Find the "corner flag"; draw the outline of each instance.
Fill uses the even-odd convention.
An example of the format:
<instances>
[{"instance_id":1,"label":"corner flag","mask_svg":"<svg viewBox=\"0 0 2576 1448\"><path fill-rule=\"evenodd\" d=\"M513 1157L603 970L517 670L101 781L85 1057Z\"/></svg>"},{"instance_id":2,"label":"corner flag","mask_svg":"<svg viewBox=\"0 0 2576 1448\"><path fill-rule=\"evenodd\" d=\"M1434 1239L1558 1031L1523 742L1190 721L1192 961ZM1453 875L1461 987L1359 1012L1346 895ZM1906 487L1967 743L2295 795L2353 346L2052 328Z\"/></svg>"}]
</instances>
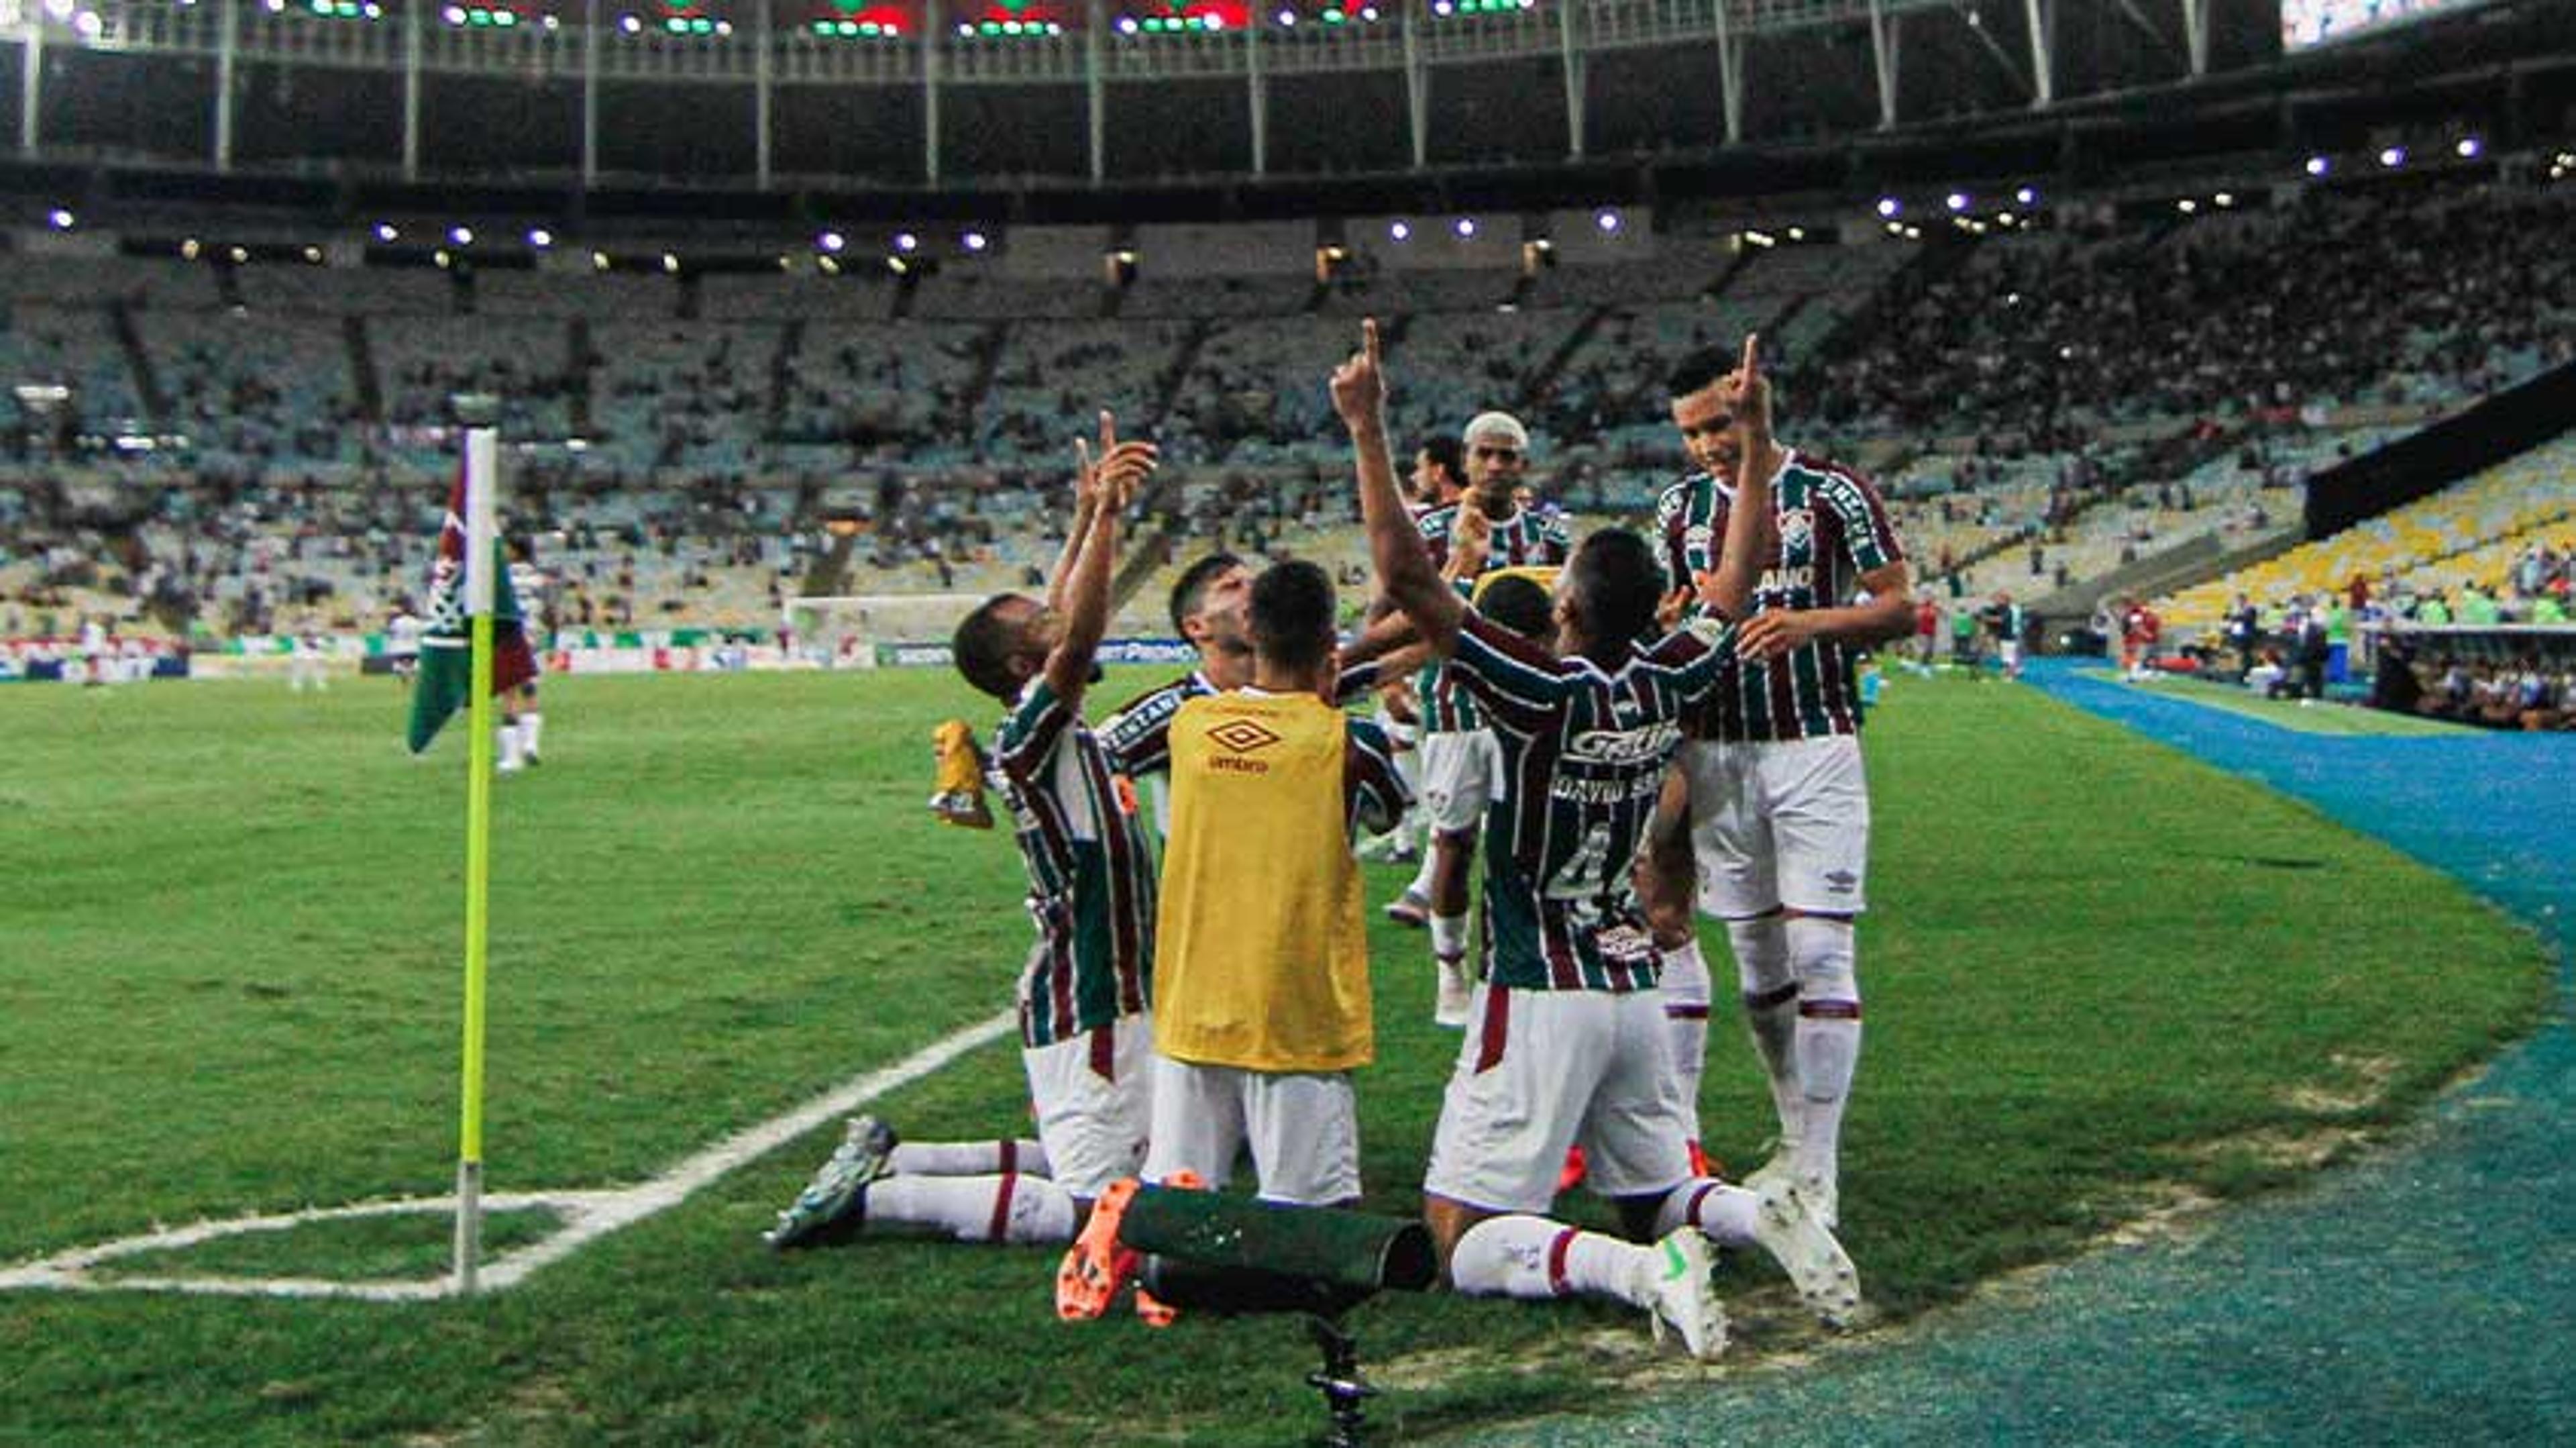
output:
<instances>
[{"instance_id":1,"label":"corner flag","mask_svg":"<svg viewBox=\"0 0 2576 1448\"><path fill-rule=\"evenodd\" d=\"M431 577L431 594L419 654L407 740L411 753L422 753L470 694L471 645L464 598L466 543L466 478L460 470L444 520ZM493 648L491 696L499 696L535 678L539 670L525 635L505 560L494 542Z\"/></svg>"}]
</instances>

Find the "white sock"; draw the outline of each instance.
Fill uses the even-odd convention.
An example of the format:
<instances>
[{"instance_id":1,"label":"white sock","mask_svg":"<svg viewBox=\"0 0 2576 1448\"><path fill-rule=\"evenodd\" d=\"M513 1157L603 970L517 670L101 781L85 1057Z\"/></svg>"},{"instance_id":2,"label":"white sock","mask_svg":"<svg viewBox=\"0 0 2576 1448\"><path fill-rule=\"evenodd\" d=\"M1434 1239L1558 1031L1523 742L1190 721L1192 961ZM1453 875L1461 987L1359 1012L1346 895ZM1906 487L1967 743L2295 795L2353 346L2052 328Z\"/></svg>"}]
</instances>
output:
<instances>
[{"instance_id":1,"label":"white sock","mask_svg":"<svg viewBox=\"0 0 2576 1448\"><path fill-rule=\"evenodd\" d=\"M958 1142L901 1142L889 1154L888 1167L890 1174L946 1177L1022 1173L1043 1177L1052 1176L1043 1146L1032 1139Z\"/></svg>"},{"instance_id":2,"label":"white sock","mask_svg":"<svg viewBox=\"0 0 2576 1448\"><path fill-rule=\"evenodd\" d=\"M1820 1175L1830 1183L1837 1177L1839 1136L1858 1055L1862 1031L1860 994L1854 967L1854 926L1847 920L1802 917L1788 921L1788 938L1799 981L1798 1016L1795 1035L1804 1108L1795 1161L1801 1177Z\"/></svg>"},{"instance_id":3,"label":"white sock","mask_svg":"<svg viewBox=\"0 0 2576 1448\"><path fill-rule=\"evenodd\" d=\"M1798 988L1791 964L1785 917L1776 912L1755 919L1727 921L1730 943L1736 960L1748 1027L1768 1074L1783 1144L1799 1141L1804 1111L1799 1082L1795 1035Z\"/></svg>"},{"instance_id":4,"label":"white sock","mask_svg":"<svg viewBox=\"0 0 2576 1448\"><path fill-rule=\"evenodd\" d=\"M912 1227L970 1242L1068 1243L1074 1235L1075 1209L1071 1195L1047 1178L1017 1174L962 1177L884 1177L865 1188L865 1231Z\"/></svg>"},{"instance_id":5,"label":"white sock","mask_svg":"<svg viewBox=\"0 0 2576 1448\"><path fill-rule=\"evenodd\" d=\"M1695 937L1677 948L1658 951L1661 963L1659 980L1676 1081L1679 1087L1687 1142L1701 1141L1699 1105L1707 1036L1710 986L1708 968Z\"/></svg>"},{"instance_id":6,"label":"white sock","mask_svg":"<svg viewBox=\"0 0 2576 1448\"><path fill-rule=\"evenodd\" d=\"M1752 1244L1761 1201L1757 1193L1703 1177L1687 1180L1668 1194L1658 1209L1655 1230L1659 1238L1687 1222L1720 1245L1741 1246Z\"/></svg>"},{"instance_id":7,"label":"white sock","mask_svg":"<svg viewBox=\"0 0 2576 1448\"><path fill-rule=\"evenodd\" d=\"M1449 1266L1453 1284L1462 1295L1546 1299L1575 1295L1607 1296L1641 1306L1651 1306L1652 1295L1645 1291L1654 1258L1650 1249L1541 1217L1515 1214L1486 1219L1468 1230L1458 1241Z\"/></svg>"},{"instance_id":8,"label":"white sock","mask_svg":"<svg viewBox=\"0 0 2576 1448\"><path fill-rule=\"evenodd\" d=\"M539 755L543 718L542 713L528 712L520 715L520 727L522 731L525 752L528 758L533 759Z\"/></svg>"},{"instance_id":9,"label":"white sock","mask_svg":"<svg viewBox=\"0 0 2576 1448\"><path fill-rule=\"evenodd\" d=\"M1466 953L1468 933L1468 917L1463 915L1451 916L1434 915L1430 918L1429 927L1433 952L1436 959L1444 962L1463 961Z\"/></svg>"},{"instance_id":10,"label":"white sock","mask_svg":"<svg viewBox=\"0 0 2576 1448\"><path fill-rule=\"evenodd\" d=\"M516 722L510 722L498 726L497 734L499 759L498 768L505 770L519 769L523 764L523 740Z\"/></svg>"},{"instance_id":11,"label":"white sock","mask_svg":"<svg viewBox=\"0 0 2576 1448\"><path fill-rule=\"evenodd\" d=\"M1426 824L1422 834L1420 860L1416 875L1406 888L1407 892L1428 899L1432 886L1432 879L1437 863L1436 832L1428 829L1426 813Z\"/></svg>"}]
</instances>

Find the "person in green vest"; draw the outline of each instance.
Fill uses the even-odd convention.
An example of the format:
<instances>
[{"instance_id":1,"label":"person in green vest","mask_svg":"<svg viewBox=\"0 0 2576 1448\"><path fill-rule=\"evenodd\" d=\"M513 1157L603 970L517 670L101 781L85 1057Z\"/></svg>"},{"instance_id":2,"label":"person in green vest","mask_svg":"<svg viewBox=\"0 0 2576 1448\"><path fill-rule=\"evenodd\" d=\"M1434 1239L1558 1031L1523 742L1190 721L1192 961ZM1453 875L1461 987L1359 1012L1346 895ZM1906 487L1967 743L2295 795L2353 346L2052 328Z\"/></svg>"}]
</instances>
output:
<instances>
[{"instance_id":1,"label":"person in green vest","mask_svg":"<svg viewBox=\"0 0 2576 1448\"><path fill-rule=\"evenodd\" d=\"M1956 607L1951 612L1952 644L1952 662L1968 670L1972 678L1982 678L1977 611L1966 607Z\"/></svg>"},{"instance_id":2,"label":"person in green vest","mask_svg":"<svg viewBox=\"0 0 2576 1448\"><path fill-rule=\"evenodd\" d=\"M2533 603L2530 620L2534 625L2559 625L2568 622L2568 616L2564 606L2554 594L2542 593Z\"/></svg>"},{"instance_id":3,"label":"person in green vest","mask_svg":"<svg viewBox=\"0 0 2576 1448\"><path fill-rule=\"evenodd\" d=\"M2477 627L2492 627L2500 623L2501 611L2494 596L2475 584L2465 585L2458 615L2460 623Z\"/></svg>"},{"instance_id":4,"label":"person in green vest","mask_svg":"<svg viewBox=\"0 0 2576 1448\"><path fill-rule=\"evenodd\" d=\"M2427 627L2446 626L2452 622L2452 614L2442 595L2438 591L2425 596L2418 604L2414 616L2416 623Z\"/></svg>"}]
</instances>

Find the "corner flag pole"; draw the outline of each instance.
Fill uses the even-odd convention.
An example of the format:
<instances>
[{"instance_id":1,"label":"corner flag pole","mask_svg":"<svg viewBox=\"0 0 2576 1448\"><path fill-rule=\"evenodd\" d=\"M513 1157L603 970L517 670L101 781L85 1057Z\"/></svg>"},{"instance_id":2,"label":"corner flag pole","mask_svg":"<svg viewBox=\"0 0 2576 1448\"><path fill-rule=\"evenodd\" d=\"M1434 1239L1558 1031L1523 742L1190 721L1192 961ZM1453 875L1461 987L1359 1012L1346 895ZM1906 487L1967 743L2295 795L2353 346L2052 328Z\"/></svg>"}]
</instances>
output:
<instances>
[{"instance_id":1,"label":"corner flag pole","mask_svg":"<svg viewBox=\"0 0 2576 1448\"><path fill-rule=\"evenodd\" d=\"M456 1195L454 1274L459 1293L476 1293L480 1259L490 815L494 744L491 698L494 642L497 431L488 418L469 417L465 434L466 528L464 606L470 625L469 756L467 831L464 1018L461 1073L462 1113Z\"/></svg>"}]
</instances>

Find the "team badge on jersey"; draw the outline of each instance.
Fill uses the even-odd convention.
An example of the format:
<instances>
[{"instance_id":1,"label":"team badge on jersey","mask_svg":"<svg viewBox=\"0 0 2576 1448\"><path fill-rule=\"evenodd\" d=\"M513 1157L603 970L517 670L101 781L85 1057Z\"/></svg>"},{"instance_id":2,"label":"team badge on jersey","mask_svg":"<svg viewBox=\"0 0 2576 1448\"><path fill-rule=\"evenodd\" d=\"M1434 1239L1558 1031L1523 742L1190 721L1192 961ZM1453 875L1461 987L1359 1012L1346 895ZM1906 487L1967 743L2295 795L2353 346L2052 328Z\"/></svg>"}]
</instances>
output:
<instances>
[{"instance_id":1,"label":"team badge on jersey","mask_svg":"<svg viewBox=\"0 0 2576 1448\"><path fill-rule=\"evenodd\" d=\"M1811 509L1797 508L1782 511L1778 518L1780 541L1784 552L1808 549L1812 544L1814 532L1814 516Z\"/></svg>"}]
</instances>

